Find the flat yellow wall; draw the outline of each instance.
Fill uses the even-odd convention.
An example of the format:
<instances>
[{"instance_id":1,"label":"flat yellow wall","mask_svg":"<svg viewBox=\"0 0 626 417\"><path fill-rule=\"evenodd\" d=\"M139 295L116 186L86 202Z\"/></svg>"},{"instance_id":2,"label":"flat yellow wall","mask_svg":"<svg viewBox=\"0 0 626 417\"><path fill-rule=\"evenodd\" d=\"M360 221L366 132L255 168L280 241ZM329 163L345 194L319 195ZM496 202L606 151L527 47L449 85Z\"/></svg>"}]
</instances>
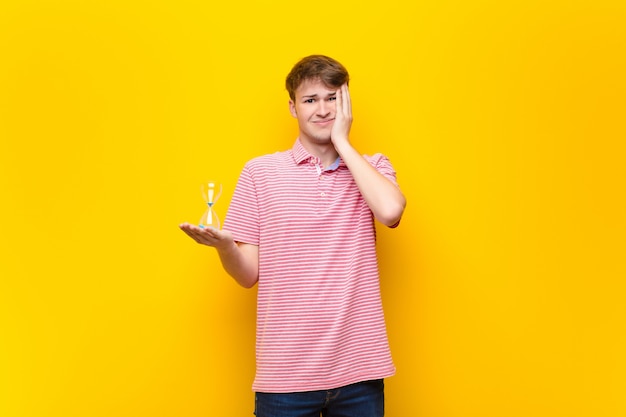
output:
<instances>
[{"instance_id":1,"label":"flat yellow wall","mask_svg":"<svg viewBox=\"0 0 626 417\"><path fill-rule=\"evenodd\" d=\"M354 112L353 143L363 153L383 152L392 159L409 204L400 229L379 231L383 294L397 375L387 381L388 417L613 417L626 415L626 194L626 52L626 4L622 1L414 1L268 2L27 0L1 2L0 19L0 415L4 417L251 416L253 400L255 290L242 290L222 272L216 254L191 242L176 226L183 221L198 222L204 208L198 186L207 177L220 178L225 192L215 208L223 217L242 165L253 156L291 147L297 126L289 114L283 80L292 65L305 54L322 53L336 57L350 69Z\"/></svg>"}]
</instances>

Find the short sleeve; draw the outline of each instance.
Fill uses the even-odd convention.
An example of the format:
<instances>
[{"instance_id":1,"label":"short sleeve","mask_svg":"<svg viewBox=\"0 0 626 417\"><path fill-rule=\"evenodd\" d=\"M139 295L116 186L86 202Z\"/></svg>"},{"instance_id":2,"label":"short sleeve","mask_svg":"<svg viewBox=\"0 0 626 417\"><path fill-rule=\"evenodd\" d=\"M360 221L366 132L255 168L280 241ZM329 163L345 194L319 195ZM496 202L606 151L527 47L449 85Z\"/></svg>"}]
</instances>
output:
<instances>
[{"instance_id":1,"label":"short sleeve","mask_svg":"<svg viewBox=\"0 0 626 417\"><path fill-rule=\"evenodd\" d=\"M377 153L372 156L365 156L366 160L380 173L387 178L393 183L397 186L399 186L397 180L396 172L392 165L390 160L384 155L380 153Z\"/></svg>"},{"instance_id":2,"label":"short sleeve","mask_svg":"<svg viewBox=\"0 0 626 417\"><path fill-rule=\"evenodd\" d=\"M235 241L255 245L259 245L260 237L260 229L257 193L252 173L249 165L246 165L242 171L239 178L225 218L223 229L232 232Z\"/></svg>"}]
</instances>

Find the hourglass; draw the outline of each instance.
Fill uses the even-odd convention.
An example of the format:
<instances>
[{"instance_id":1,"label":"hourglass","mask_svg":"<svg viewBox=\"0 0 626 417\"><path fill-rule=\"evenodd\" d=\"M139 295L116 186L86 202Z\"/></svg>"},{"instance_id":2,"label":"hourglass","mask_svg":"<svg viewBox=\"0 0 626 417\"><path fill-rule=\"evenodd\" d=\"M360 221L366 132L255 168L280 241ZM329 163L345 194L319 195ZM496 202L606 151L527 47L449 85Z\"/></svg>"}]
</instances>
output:
<instances>
[{"instance_id":1,"label":"hourglass","mask_svg":"<svg viewBox=\"0 0 626 417\"><path fill-rule=\"evenodd\" d=\"M218 217L213 208L221 193L222 189L222 184L213 181L209 181L202 184L201 189L204 200L207 205L208 206L201 219L199 225L201 228L208 227L212 227L220 230L220 222Z\"/></svg>"}]
</instances>

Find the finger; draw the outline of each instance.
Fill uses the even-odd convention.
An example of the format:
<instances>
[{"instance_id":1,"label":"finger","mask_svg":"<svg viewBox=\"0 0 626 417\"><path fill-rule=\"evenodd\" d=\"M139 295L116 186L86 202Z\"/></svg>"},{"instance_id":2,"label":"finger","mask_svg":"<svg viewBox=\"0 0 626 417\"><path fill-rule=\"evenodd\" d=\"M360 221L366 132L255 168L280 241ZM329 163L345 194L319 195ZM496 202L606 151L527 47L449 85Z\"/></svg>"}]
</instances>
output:
<instances>
[{"instance_id":1,"label":"finger","mask_svg":"<svg viewBox=\"0 0 626 417\"><path fill-rule=\"evenodd\" d=\"M192 239L196 242L199 243L203 243L202 240L203 240L195 231L188 229L184 229L184 232Z\"/></svg>"},{"instance_id":2,"label":"finger","mask_svg":"<svg viewBox=\"0 0 626 417\"><path fill-rule=\"evenodd\" d=\"M182 223L184 224L180 224L179 227L182 231L191 236L191 235L193 232L193 227L191 224L187 223Z\"/></svg>"},{"instance_id":3,"label":"finger","mask_svg":"<svg viewBox=\"0 0 626 417\"><path fill-rule=\"evenodd\" d=\"M218 230L212 227L205 227L203 230L204 235L208 237L214 239L218 239L219 237L219 235Z\"/></svg>"},{"instance_id":4,"label":"finger","mask_svg":"<svg viewBox=\"0 0 626 417\"><path fill-rule=\"evenodd\" d=\"M335 98L336 106L336 114L343 115L343 98L341 86L336 92L336 100Z\"/></svg>"},{"instance_id":5,"label":"finger","mask_svg":"<svg viewBox=\"0 0 626 417\"><path fill-rule=\"evenodd\" d=\"M197 226L186 223L180 225L181 230L187 234L191 238L198 243L210 245L214 243L215 239L212 235L206 232L206 229L203 229Z\"/></svg>"},{"instance_id":6,"label":"finger","mask_svg":"<svg viewBox=\"0 0 626 417\"><path fill-rule=\"evenodd\" d=\"M343 84L341 90L342 88L342 94L343 102L342 106L346 115L351 116L352 112L351 105L351 100L349 90L347 84Z\"/></svg>"}]
</instances>

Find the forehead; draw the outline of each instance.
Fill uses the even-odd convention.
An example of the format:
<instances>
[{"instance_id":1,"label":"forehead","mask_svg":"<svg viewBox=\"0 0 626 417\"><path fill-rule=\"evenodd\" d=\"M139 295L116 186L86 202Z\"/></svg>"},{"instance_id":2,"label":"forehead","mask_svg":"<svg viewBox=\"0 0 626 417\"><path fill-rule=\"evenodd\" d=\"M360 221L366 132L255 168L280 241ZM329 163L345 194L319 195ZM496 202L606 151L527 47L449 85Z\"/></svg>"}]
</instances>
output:
<instances>
[{"instance_id":1,"label":"forehead","mask_svg":"<svg viewBox=\"0 0 626 417\"><path fill-rule=\"evenodd\" d=\"M315 95L320 96L325 96L336 93L337 89L328 86L318 79L307 79L301 83L295 91L296 97L311 96Z\"/></svg>"}]
</instances>

